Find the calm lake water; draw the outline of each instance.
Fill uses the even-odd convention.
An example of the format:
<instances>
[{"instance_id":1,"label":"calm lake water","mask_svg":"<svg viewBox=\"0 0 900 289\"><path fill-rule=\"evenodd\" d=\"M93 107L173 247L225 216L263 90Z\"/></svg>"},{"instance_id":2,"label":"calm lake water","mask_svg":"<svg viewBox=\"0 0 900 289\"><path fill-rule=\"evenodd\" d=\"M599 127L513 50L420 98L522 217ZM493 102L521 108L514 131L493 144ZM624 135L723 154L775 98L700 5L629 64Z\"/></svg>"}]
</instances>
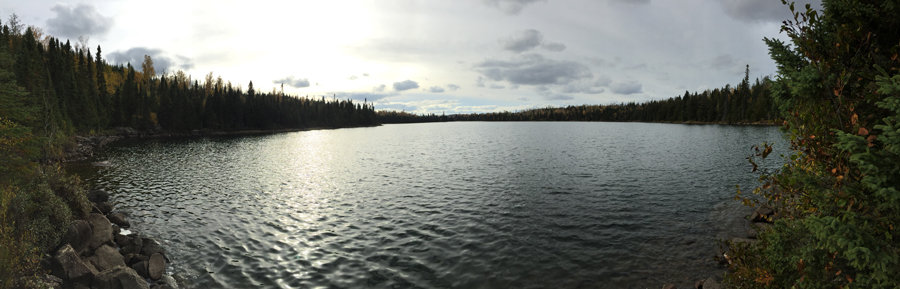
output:
<instances>
[{"instance_id":1,"label":"calm lake water","mask_svg":"<svg viewBox=\"0 0 900 289\"><path fill-rule=\"evenodd\" d=\"M380 127L309 131L255 136L141 140L115 142L86 162L68 164L68 169L81 175L90 185L109 191L116 209L127 213L139 233L162 240L171 260L169 273L182 275L194 288L660 288L665 282L688 288L695 281L723 271L712 260L716 236L722 236L722 221L733 217L735 185L754 187L756 177L746 159L754 145L767 141L785 143L776 127L623 123L537 122L461 122L453 123L385 125ZM97 161L108 161L110 166L91 166ZM769 165L780 166L777 154Z\"/></svg>"}]
</instances>

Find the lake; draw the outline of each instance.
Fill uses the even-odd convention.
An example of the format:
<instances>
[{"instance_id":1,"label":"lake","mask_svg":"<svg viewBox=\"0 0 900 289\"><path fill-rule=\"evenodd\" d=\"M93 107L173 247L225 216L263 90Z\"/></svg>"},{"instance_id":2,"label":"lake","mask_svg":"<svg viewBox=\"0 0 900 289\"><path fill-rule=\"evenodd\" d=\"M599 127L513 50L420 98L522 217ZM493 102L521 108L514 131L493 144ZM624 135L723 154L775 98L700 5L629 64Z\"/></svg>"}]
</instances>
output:
<instances>
[{"instance_id":1,"label":"lake","mask_svg":"<svg viewBox=\"0 0 900 289\"><path fill-rule=\"evenodd\" d=\"M757 178L746 159L752 147L765 141L781 144L765 166L776 168L784 162L776 156L787 151L777 127L585 122L452 122L309 131L265 135L131 140L119 141L97 152L91 160L67 164L67 169L82 176L90 186L107 190L116 209L126 213L137 232L161 240L172 262L167 272L180 275L196 288L660 288L665 282L692 288L693 282L724 271L711 259L716 251L715 238L725 236L724 222L735 220L742 207L733 200L736 185L751 189ZM98 161L109 161L109 166L91 166Z\"/></svg>"}]
</instances>

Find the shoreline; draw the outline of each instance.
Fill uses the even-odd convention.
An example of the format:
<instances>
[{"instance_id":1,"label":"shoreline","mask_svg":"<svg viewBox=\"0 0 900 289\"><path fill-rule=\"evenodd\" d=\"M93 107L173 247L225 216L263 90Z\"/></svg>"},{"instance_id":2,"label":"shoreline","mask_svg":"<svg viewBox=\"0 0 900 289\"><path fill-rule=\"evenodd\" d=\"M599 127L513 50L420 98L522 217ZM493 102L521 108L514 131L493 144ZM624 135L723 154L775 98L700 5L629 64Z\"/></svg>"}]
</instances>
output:
<instances>
[{"instance_id":1,"label":"shoreline","mask_svg":"<svg viewBox=\"0 0 900 289\"><path fill-rule=\"evenodd\" d=\"M43 160L44 163L55 162L69 162L83 160L92 157L95 150L100 149L110 143L121 140L128 139L149 139L168 138L191 137L226 136L236 136L270 134L294 132L318 130L325 130L351 128L372 127L377 127L383 124L370 125L327 127L318 126L314 127L274 129L270 130L237 130L233 131L211 130L199 130L175 132L162 130L152 131L142 131L127 127L118 127L112 130L86 135L77 135L73 137L74 146L65 150L60 156L56 156Z\"/></svg>"},{"instance_id":2,"label":"shoreline","mask_svg":"<svg viewBox=\"0 0 900 289\"><path fill-rule=\"evenodd\" d=\"M91 213L84 219L74 220L65 233L53 253L42 258L40 267L48 273L40 276L40 282L50 288L127 288L170 289L184 287L184 280L178 280L165 272L171 261L162 244L152 237L144 236L130 224L125 213L116 210L111 204L108 193L102 190L90 189L86 195L91 205ZM74 146L69 148L60 156L44 159L46 163L79 161L93 157L95 151L101 149L110 143L126 139L147 139L193 137L255 135L317 130L381 126L375 125L336 127L315 127L263 130L242 130L232 131L198 130L187 132L143 131L122 127L113 130L87 135L77 135L73 137Z\"/></svg>"},{"instance_id":3,"label":"shoreline","mask_svg":"<svg viewBox=\"0 0 900 289\"><path fill-rule=\"evenodd\" d=\"M161 243L154 238L142 235L132 226L123 212L116 211L109 201L109 194L101 190L91 190L87 195L92 207L89 215L84 219L73 220L53 254L41 259L41 268L50 273L40 276L41 284L51 288L86 288L107 289L130 288L159 289L175 289L180 287L176 279L166 273L166 269L171 261Z\"/></svg>"}]
</instances>

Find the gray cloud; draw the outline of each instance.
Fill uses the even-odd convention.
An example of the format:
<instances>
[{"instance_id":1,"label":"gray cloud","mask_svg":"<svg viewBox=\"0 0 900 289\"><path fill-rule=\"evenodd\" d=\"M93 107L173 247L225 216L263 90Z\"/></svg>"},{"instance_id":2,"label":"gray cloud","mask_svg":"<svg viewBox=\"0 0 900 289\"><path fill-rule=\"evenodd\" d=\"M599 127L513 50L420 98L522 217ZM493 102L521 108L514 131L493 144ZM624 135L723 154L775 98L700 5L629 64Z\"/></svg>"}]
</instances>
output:
<instances>
[{"instance_id":1,"label":"gray cloud","mask_svg":"<svg viewBox=\"0 0 900 289\"><path fill-rule=\"evenodd\" d=\"M633 94L642 92L642 84L635 81L628 81L624 82L618 82L610 84L610 88L613 93L625 95Z\"/></svg>"},{"instance_id":2,"label":"gray cloud","mask_svg":"<svg viewBox=\"0 0 900 289\"><path fill-rule=\"evenodd\" d=\"M373 87L372 91L377 92L382 92L386 89L386 85L384 84L380 84L380 85Z\"/></svg>"},{"instance_id":3,"label":"gray cloud","mask_svg":"<svg viewBox=\"0 0 900 289\"><path fill-rule=\"evenodd\" d=\"M718 0L726 14L740 21L753 23L754 22L778 22L790 19L794 19L788 6L783 4L779 1L740 0ZM811 8L821 10L821 1L817 0L793 0L795 3L795 10L799 12L805 12L805 4L811 4Z\"/></svg>"},{"instance_id":4,"label":"gray cloud","mask_svg":"<svg viewBox=\"0 0 900 289\"><path fill-rule=\"evenodd\" d=\"M367 102L377 101L389 97L398 95L400 94L394 93L378 93L356 92L338 92L336 93L332 93L336 98L343 99L350 99L358 101L369 101Z\"/></svg>"},{"instance_id":5,"label":"gray cloud","mask_svg":"<svg viewBox=\"0 0 900 289\"><path fill-rule=\"evenodd\" d=\"M733 57L729 54L724 54L718 56L712 60L710 64L712 68L719 69L724 69L733 67L735 62Z\"/></svg>"},{"instance_id":6,"label":"gray cloud","mask_svg":"<svg viewBox=\"0 0 900 289\"><path fill-rule=\"evenodd\" d=\"M485 83L486 79L483 77L482 76L478 76L476 80L476 82L475 86L478 87L485 87Z\"/></svg>"},{"instance_id":7,"label":"gray cloud","mask_svg":"<svg viewBox=\"0 0 900 289\"><path fill-rule=\"evenodd\" d=\"M281 83L285 83L289 86L296 88L303 88L308 87L310 86L310 82L306 78L300 79L296 78L293 76L289 76L284 78L276 80L273 80L273 83L277 84ZM318 87L318 83L316 83L317 85Z\"/></svg>"},{"instance_id":8,"label":"gray cloud","mask_svg":"<svg viewBox=\"0 0 900 289\"><path fill-rule=\"evenodd\" d=\"M533 29L527 29L529 30L519 31L514 35L507 38L498 40L504 50L507 50L519 53L529 50L541 45L543 41L543 36L541 32Z\"/></svg>"},{"instance_id":9,"label":"gray cloud","mask_svg":"<svg viewBox=\"0 0 900 289\"><path fill-rule=\"evenodd\" d=\"M494 84L493 83L488 86L488 87L492 89L502 89L506 87L504 85Z\"/></svg>"},{"instance_id":10,"label":"gray cloud","mask_svg":"<svg viewBox=\"0 0 900 289\"><path fill-rule=\"evenodd\" d=\"M354 75L352 75L346 79L350 80L354 80L358 79L358 77Z\"/></svg>"},{"instance_id":11,"label":"gray cloud","mask_svg":"<svg viewBox=\"0 0 900 289\"><path fill-rule=\"evenodd\" d=\"M192 61L187 57L179 55L175 55L179 60L180 61L178 67L184 70L189 70L194 68L194 65Z\"/></svg>"},{"instance_id":12,"label":"gray cloud","mask_svg":"<svg viewBox=\"0 0 900 289\"><path fill-rule=\"evenodd\" d=\"M597 94L605 92L605 89L601 87L609 86L611 82L610 78L606 76L602 76L595 79L583 79L576 81L571 82L561 87L560 90L565 93L576 93Z\"/></svg>"},{"instance_id":13,"label":"gray cloud","mask_svg":"<svg viewBox=\"0 0 900 289\"><path fill-rule=\"evenodd\" d=\"M520 13L523 8L531 4L538 2L543 0L483 0L483 3L491 7L499 9L507 14L514 15Z\"/></svg>"},{"instance_id":14,"label":"gray cloud","mask_svg":"<svg viewBox=\"0 0 900 289\"><path fill-rule=\"evenodd\" d=\"M516 89L517 89L521 86L517 84L513 84L511 85L510 85L509 89L513 90Z\"/></svg>"},{"instance_id":15,"label":"gray cloud","mask_svg":"<svg viewBox=\"0 0 900 289\"><path fill-rule=\"evenodd\" d=\"M194 66L190 58L178 55L176 55L177 61L167 56L164 51L160 49L141 47L134 47L124 51L117 51L107 54L106 59L113 63L120 64L130 63L133 67L140 67L144 60L144 56L146 55L150 56L153 61L155 70L159 73L162 73L169 70L174 67L180 68L186 70L192 69Z\"/></svg>"},{"instance_id":16,"label":"gray cloud","mask_svg":"<svg viewBox=\"0 0 900 289\"><path fill-rule=\"evenodd\" d=\"M447 88L451 91L455 91L461 88L460 86L453 84L447 84Z\"/></svg>"},{"instance_id":17,"label":"gray cloud","mask_svg":"<svg viewBox=\"0 0 900 289\"><path fill-rule=\"evenodd\" d=\"M516 100L524 101L528 101L529 99L526 97L519 97L521 98L516 98Z\"/></svg>"},{"instance_id":18,"label":"gray cloud","mask_svg":"<svg viewBox=\"0 0 900 289\"><path fill-rule=\"evenodd\" d=\"M397 91L402 91L412 89L419 88L419 86L417 82L410 80L403 80L405 81L395 82L393 84L393 89Z\"/></svg>"},{"instance_id":19,"label":"gray cloud","mask_svg":"<svg viewBox=\"0 0 900 289\"><path fill-rule=\"evenodd\" d=\"M545 42L541 44L542 48L549 51L556 52L562 51L566 49L566 47L564 44L555 42Z\"/></svg>"},{"instance_id":20,"label":"gray cloud","mask_svg":"<svg viewBox=\"0 0 900 289\"><path fill-rule=\"evenodd\" d=\"M62 38L67 38L74 39L80 36L103 36L108 32L113 23L113 18L101 15L94 6L89 4L79 3L74 8L64 4L58 4L53 6L50 10L56 13L56 17L48 19L47 22L49 32Z\"/></svg>"},{"instance_id":21,"label":"gray cloud","mask_svg":"<svg viewBox=\"0 0 900 289\"><path fill-rule=\"evenodd\" d=\"M361 74L365 77L369 77L370 75L367 73L366 73Z\"/></svg>"},{"instance_id":22,"label":"gray cloud","mask_svg":"<svg viewBox=\"0 0 900 289\"><path fill-rule=\"evenodd\" d=\"M607 60L602 58L596 57L587 57L586 59L588 63L594 66L599 67L609 67L613 68L615 67L620 63L622 59L619 57L614 57L611 62Z\"/></svg>"},{"instance_id":23,"label":"gray cloud","mask_svg":"<svg viewBox=\"0 0 900 289\"><path fill-rule=\"evenodd\" d=\"M640 64L624 67L623 69L627 70L631 70L646 69L647 68L647 64L646 63L642 63Z\"/></svg>"},{"instance_id":24,"label":"gray cloud","mask_svg":"<svg viewBox=\"0 0 900 289\"><path fill-rule=\"evenodd\" d=\"M591 78L592 74L589 68L583 64L571 61L562 61L547 59L538 54L526 54L516 60L509 61L499 60L486 60L476 64L474 69L490 80L498 81L505 80L513 84L532 85L566 84L575 80L587 78Z\"/></svg>"},{"instance_id":25,"label":"gray cloud","mask_svg":"<svg viewBox=\"0 0 900 289\"><path fill-rule=\"evenodd\" d=\"M747 63L742 63L740 60L736 59L730 54L723 54L716 57L709 61L709 67L716 70L732 74L742 74L744 71L744 65Z\"/></svg>"},{"instance_id":26,"label":"gray cloud","mask_svg":"<svg viewBox=\"0 0 900 289\"><path fill-rule=\"evenodd\" d=\"M445 89L441 87L437 86L433 86L426 90L432 93L441 93L445 91Z\"/></svg>"}]
</instances>

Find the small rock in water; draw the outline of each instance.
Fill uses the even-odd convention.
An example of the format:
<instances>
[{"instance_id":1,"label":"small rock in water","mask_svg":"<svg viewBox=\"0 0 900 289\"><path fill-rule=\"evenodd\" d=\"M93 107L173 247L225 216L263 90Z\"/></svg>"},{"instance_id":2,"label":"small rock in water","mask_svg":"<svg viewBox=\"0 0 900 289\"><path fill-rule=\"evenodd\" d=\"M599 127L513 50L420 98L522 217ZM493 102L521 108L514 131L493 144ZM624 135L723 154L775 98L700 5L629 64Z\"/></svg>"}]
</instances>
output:
<instances>
[{"instance_id":1,"label":"small rock in water","mask_svg":"<svg viewBox=\"0 0 900 289\"><path fill-rule=\"evenodd\" d=\"M119 233L120 235L127 236L133 233L132 232L132 231L125 229L121 229Z\"/></svg>"},{"instance_id":2,"label":"small rock in water","mask_svg":"<svg viewBox=\"0 0 900 289\"><path fill-rule=\"evenodd\" d=\"M106 192L102 190L92 190L88 192L87 196L89 201L97 203L106 202L108 202L109 198L109 194Z\"/></svg>"},{"instance_id":3,"label":"small rock in water","mask_svg":"<svg viewBox=\"0 0 900 289\"><path fill-rule=\"evenodd\" d=\"M164 274L166 265L164 257L159 253L154 253L151 257L148 265L148 269L149 275L151 279L156 280L160 279Z\"/></svg>"},{"instance_id":4,"label":"small rock in water","mask_svg":"<svg viewBox=\"0 0 900 289\"><path fill-rule=\"evenodd\" d=\"M118 225L119 227L126 228L130 227L130 223L126 220L125 215L122 213L114 213L107 215L107 219L112 223Z\"/></svg>"}]
</instances>

